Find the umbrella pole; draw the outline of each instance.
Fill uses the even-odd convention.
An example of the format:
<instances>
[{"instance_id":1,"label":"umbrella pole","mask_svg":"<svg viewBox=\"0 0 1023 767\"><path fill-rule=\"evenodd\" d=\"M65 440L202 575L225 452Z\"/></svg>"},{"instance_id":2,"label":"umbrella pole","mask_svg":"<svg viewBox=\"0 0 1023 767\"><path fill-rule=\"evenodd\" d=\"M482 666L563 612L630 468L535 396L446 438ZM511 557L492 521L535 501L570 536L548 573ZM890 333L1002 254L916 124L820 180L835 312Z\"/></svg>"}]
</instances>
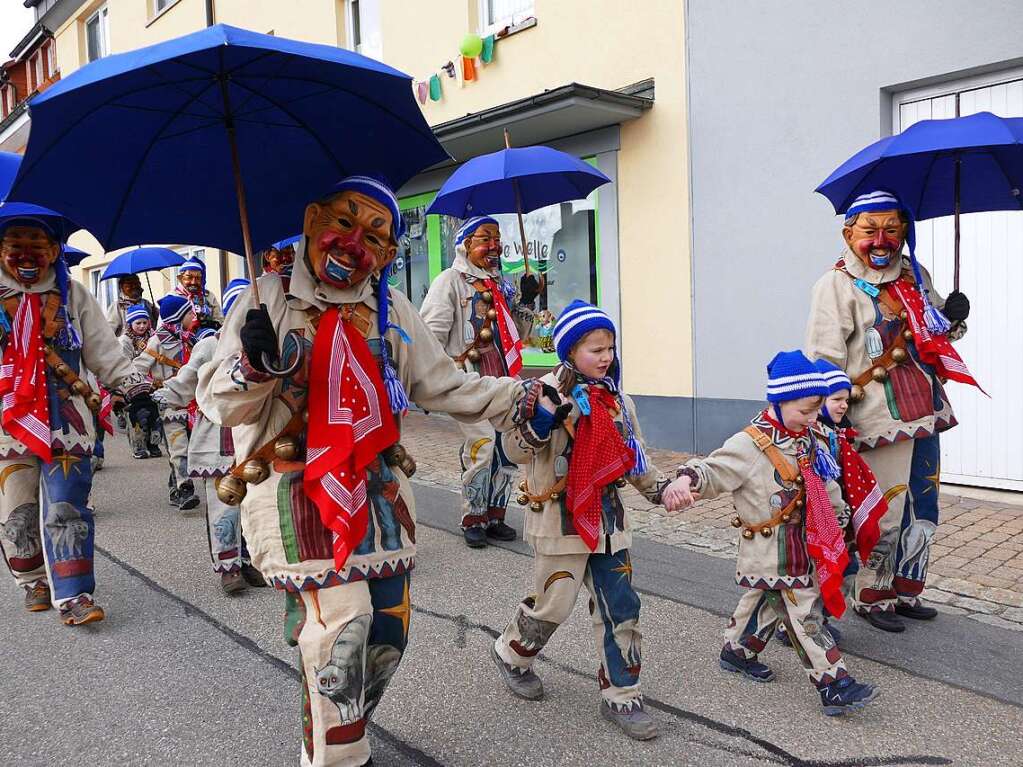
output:
<instances>
[{"instance_id":1,"label":"umbrella pole","mask_svg":"<svg viewBox=\"0 0 1023 767\"><path fill-rule=\"evenodd\" d=\"M524 262L524 270L527 275L531 273L529 263L526 238L522 211L521 196L517 180L513 180L513 187L515 192L517 217ZM506 148L511 148L509 131L504 128L504 136Z\"/></svg>"},{"instance_id":2,"label":"umbrella pole","mask_svg":"<svg viewBox=\"0 0 1023 767\"><path fill-rule=\"evenodd\" d=\"M954 291L958 292L960 283L960 196L961 174L961 158L957 156L955 163L954 192L955 197L954 202Z\"/></svg>"},{"instance_id":3,"label":"umbrella pole","mask_svg":"<svg viewBox=\"0 0 1023 767\"><path fill-rule=\"evenodd\" d=\"M152 288L148 272L145 272L147 286L149 289L151 297L151 301L155 307L156 305L155 293Z\"/></svg>"}]
</instances>

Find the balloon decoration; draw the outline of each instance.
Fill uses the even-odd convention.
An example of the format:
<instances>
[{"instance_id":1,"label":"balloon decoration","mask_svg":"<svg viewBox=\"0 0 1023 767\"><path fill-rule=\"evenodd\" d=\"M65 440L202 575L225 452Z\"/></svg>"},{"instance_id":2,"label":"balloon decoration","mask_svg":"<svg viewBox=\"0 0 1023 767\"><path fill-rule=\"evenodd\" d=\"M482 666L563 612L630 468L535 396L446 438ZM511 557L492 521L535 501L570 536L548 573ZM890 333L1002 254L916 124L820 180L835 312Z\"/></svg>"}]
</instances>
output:
<instances>
[{"instance_id":1,"label":"balloon decoration","mask_svg":"<svg viewBox=\"0 0 1023 767\"><path fill-rule=\"evenodd\" d=\"M466 58L473 59L479 56L483 49L483 40L479 35L470 33L465 36L462 41L460 47L461 54Z\"/></svg>"},{"instance_id":2,"label":"balloon decoration","mask_svg":"<svg viewBox=\"0 0 1023 767\"><path fill-rule=\"evenodd\" d=\"M445 62L435 72L414 81L414 90L419 103L424 105L429 101L440 101L443 96L443 77L456 80L461 88L467 83L479 79L480 73L480 65L490 64L493 60L497 36L492 34L484 38L474 33L469 33L463 37L459 46L459 54L455 59Z\"/></svg>"}]
</instances>

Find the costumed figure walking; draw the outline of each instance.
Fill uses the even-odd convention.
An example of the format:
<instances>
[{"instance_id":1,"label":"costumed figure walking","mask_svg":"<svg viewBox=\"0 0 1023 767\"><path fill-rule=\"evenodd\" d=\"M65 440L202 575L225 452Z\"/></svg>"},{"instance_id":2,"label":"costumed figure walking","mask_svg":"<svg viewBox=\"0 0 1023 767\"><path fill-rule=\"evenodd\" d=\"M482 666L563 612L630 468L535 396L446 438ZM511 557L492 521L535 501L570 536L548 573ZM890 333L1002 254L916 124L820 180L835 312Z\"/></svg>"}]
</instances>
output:
<instances>
[{"instance_id":1,"label":"costumed figure walking","mask_svg":"<svg viewBox=\"0 0 1023 767\"><path fill-rule=\"evenodd\" d=\"M910 213L894 195L880 191L858 197L848 209L843 230L846 247L838 263L814 285L806 340L807 354L831 361L848 375L852 383L849 418L857 433L856 445L877 479L889 509L880 522L880 539L856 575L854 600L855 610L877 628L898 633L906 627L899 618L932 619L938 611L921 603L919 597L925 585L931 541L938 524L940 477L939 434L957 424L944 384L947 379L977 385L950 342L965 334L970 305L963 293L952 293L944 300L934 292L929 274L916 262L914 229ZM909 244L909 257L903 255L904 243Z\"/></svg>"},{"instance_id":2,"label":"costumed figure walking","mask_svg":"<svg viewBox=\"0 0 1023 767\"><path fill-rule=\"evenodd\" d=\"M158 310L148 299L144 299L140 278L133 274L117 278L117 300L107 308L106 318L117 337L121 336L125 332L128 323L127 314L131 307L140 304L144 306L151 323L155 326L158 316Z\"/></svg>"},{"instance_id":3,"label":"costumed figure walking","mask_svg":"<svg viewBox=\"0 0 1023 767\"><path fill-rule=\"evenodd\" d=\"M176 294L188 300L200 324L210 320L218 324L223 323L223 313L217 300L206 287L206 268L204 263L195 257L187 260L178 267Z\"/></svg>"},{"instance_id":4,"label":"costumed figure walking","mask_svg":"<svg viewBox=\"0 0 1023 767\"><path fill-rule=\"evenodd\" d=\"M284 241L275 244L261 254L261 266L264 273L275 273L281 275L284 288L287 293L289 285L295 256L295 246L293 242Z\"/></svg>"},{"instance_id":5,"label":"costumed figure walking","mask_svg":"<svg viewBox=\"0 0 1023 767\"><path fill-rule=\"evenodd\" d=\"M746 589L726 628L719 663L721 668L759 682L772 682L775 673L758 659L781 622L810 679L818 691L825 715L841 715L863 707L878 695L875 686L856 682L849 674L833 634L823 622L824 611L839 619L846 609L841 580L848 561L842 529L851 519L836 479L841 471L829 451L828 436L817 424L818 412L829 389L822 375L801 351L778 353L768 366L767 408L752 419L751 423L704 459L692 459L677 471L682 487L680 502L684 508L699 498L712 499L731 492L737 515L731 522L740 534L736 582ZM666 503L674 500L672 488L664 494Z\"/></svg>"},{"instance_id":6,"label":"costumed figure walking","mask_svg":"<svg viewBox=\"0 0 1023 767\"><path fill-rule=\"evenodd\" d=\"M147 307L143 304L134 304L126 310L126 323L124 333L119 337L122 353L132 363L145 352L150 339L153 335L153 330ZM162 434L160 420L152 418L149 412L138 413L138 420L129 417L126 426L127 436L135 459L143 459L162 456L160 445Z\"/></svg>"},{"instance_id":7,"label":"costumed figure walking","mask_svg":"<svg viewBox=\"0 0 1023 767\"><path fill-rule=\"evenodd\" d=\"M541 285L535 275L523 275L518 289L501 275L501 237L498 222L491 217L482 216L468 219L456 232L454 263L432 282L420 311L425 322L458 366L485 376L518 376L522 368L523 340L531 335L533 323L533 306ZM461 526L466 544L473 548L487 547L487 538L503 541L515 540L516 531L504 522L511 489L514 465L504 453L499 434L486 422L459 425L465 439L460 451L462 474L462 511Z\"/></svg>"},{"instance_id":8,"label":"costumed figure walking","mask_svg":"<svg viewBox=\"0 0 1023 767\"><path fill-rule=\"evenodd\" d=\"M458 370L405 296L387 287L387 270L395 256L403 227L396 197L383 183L367 177L348 177L307 206L288 294L278 274L264 274L257 282L262 309L231 312L212 361L201 368L197 402L207 417L233 429L237 468L220 482L221 497L231 506L240 500L242 524L254 565L286 596L286 639L300 649L304 732L301 764L353 766L367 764L371 755L365 727L405 652L410 620L410 572L415 564L415 504L408 479L415 465L399 442L401 417L410 399L426 410L446 412L471 423L490 418L497 428L511 428L524 387L512 379L484 378ZM252 296L246 293L238 306L252 305Z\"/></svg>"},{"instance_id":9,"label":"costumed figure walking","mask_svg":"<svg viewBox=\"0 0 1023 767\"><path fill-rule=\"evenodd\" d=\"M188 360L200 325L189 301L178 294L169 294L158 301L161 323L155 334L149 339L143 352L135 358L135 367L141 374L150 378L157 389L176 376ZM193 510L201 503L187 469L188 445L195 403L179 408L167 408L159 415L169 454L170 473L168 482L170 503L182 511Z\"/></svg>"},{"instance_id":10,"label":"costumed figure walking","mask_svg":"<svg viewBox=\"0 0 1023 767\"><path fill-rule=\"evenodd\" d=\"M105 611L94 602L94 518L88 502L92 481L91 455L96 437L94 415L102 409L102 395L86 382L86 368L126 401L131 412L156 408L150 398L151 385L124 358L99 305L82 284L71 280L62 252L63 233L59 221L46 216L0 220L0 345L3 349L3 364L0 368L0 426L0 548L15 580L26 589L25 606L32 612L56 607L64 624L77 625L103 620Z\"/></svg>"},{"instance_id":11,"label":"costumed figure walking","mask_svg":"<svg viewBox=\"0 0 1023 767\"><path fill-rule=\"evenodd\" d=\"M209 548L214 572L218 574L223 591L228 594L238 593L248 586L266 586L264 579L251 564L242 534L239 505L227 505L219 498L216 487L234 465L234 447L231 429L214 423L199 408L188 440L187 471L189 477L205 486ZM213 358L220 334L208 326L199 331L187 362L152 395L162 410L186 410L195 398L200 368ZM248 279L235 279L228 284L223 295L224 314L229 314L232 306L249 285Z\"/></svg>"},{"instance_id":12,"label":"costumed figure walking","mask_svg":"<svg viewBox=\"0 0 1023 767\"><path fill-rule=\"evenodd\" d=\"M639 625L640 599L632 584L631 523L619 493L628 482L657 505L670 481L647 459L633 401L620 390L621 371L616 349L614 323L602 310L578 299L563 310L553 333L561 366L530 384L519 427L501 436L506 453L515 463L527 466L519 501L527 506L525 537L535 551L533 595L524 599L490 652L502 679L512 693L528 700L540 700L544 693L542 682L532 669L536 657L572 610L584 584L590 596L589 608L599 657L597 680L601 694L600 713L634 739L646 740L657 736L657 724L645 710L640 686L641 636Z\"/></svg>"}]
</instances>

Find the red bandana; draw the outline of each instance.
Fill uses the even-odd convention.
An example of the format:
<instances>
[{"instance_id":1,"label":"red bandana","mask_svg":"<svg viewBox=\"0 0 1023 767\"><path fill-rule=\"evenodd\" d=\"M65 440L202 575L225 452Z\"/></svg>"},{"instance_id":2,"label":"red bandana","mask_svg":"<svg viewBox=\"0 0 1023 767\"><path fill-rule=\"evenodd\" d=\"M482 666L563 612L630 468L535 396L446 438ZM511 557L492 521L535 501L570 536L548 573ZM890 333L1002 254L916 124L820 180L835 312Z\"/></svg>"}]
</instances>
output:
<instances>
[{"instance_id":1,"label":"red bandana","mask_svg":"<svg viewBox=\"0 0 1023 767\"><path fill-rule=\"evenodd\" d=\"M590 415L580 417L576 425L569 467L566 499L575 529L591 551L596 549L600 529L601 507L601 490L630 470L635 462L635 453L626 446L609 411L618 407L617 399L603 387L592 385L587 388L591 411Z\"/></svg>"},{"instance_id":2,"label":"red bandana","mask_svg":"<svg viewBox=\"0 0 1023 767\"><path fill-rule=\"evenodd\" d=\"M499 332L502 350L504 351L506 367L510 376L514 377L518 375L522 368L522 362L523 344L518 334L511 311L497 281L490 279L481 281L492 294L498 317L496 322Z\"/></svg>"},{"instance_id":3,"label":"red bandana","mask_svg":"<svg viewBox=\"0 0 1023 767\"><path fill-rule=\"evenodd\" d=\"M940 377L975 386L984 391L975 380L947 337L943 335L934 335L928 330L923 317L923 298L913 284L904 276L888 285L893 293L901 300L907 311L909 324L913 333L915 346L922 361L934 367Z\"/></svg>"},{"instance_id":4,"label":"red bandana","mask_svg":"<svg viewBox=\"0 0 1023 767\"><path fill-rule=\"evenodd\" d=\"M333 533L333 549L335 568L340 569L365 536L368 524L368 507L366 468L380 452L397 441L399 436L395 422L386 406L387 396L377 364L364 338L352 324L340 318L338 307L332 307L322 314L314 341L309 373L307 459L303 483L306 494L317 505L322 523Z\"/></svg>"},{"instance_id":5,"label":"red bandana","mask_svg":"<svg viewBox=\"0 0 1023 767\"><path fill-rule=\"evenodd\" d=\"M12 328L0 372L0 394L2 398L2 425L6 432L21 442L34 454L46 462L52 461L45 354L43 348L40 295L31 293L24 293L12 323Z\"/></svg>"},{"instance_id":6,"label":"red bandana","mask_svg":"<svg viewBox=\"0 0 1023 767\"><path fill-rule=\"evenodd\" d=\"M112 436L114 432L111 418L112 410L112 397L110 392L100 385L101 405L98 415L100 427Z\"/></svg>"},{"instance_id":7,"label":"red bandana","mask_svg":"<svg viewBox=\"0 0 1023 767\"><path fill-rule=\"evenodd\" d=\"M824 604L834 618L841 618L846 608L845 599L841 589L844 571L848 563L848 556L842 532L823 481L813 470L809 452L800 445L798 463L806 494L806 544L808 553L814 561L819 586ZM825 449L817 444L816 449Z\"/></svg>"},{"instance_id":8,"label":"red bandana","mask_svg":"<svg viewBox=\"0 0 1023 767\"><path fill-rule=\"evenodd\" d=\"M879 522L888 509L888 505L872 471L852 443L858 434L851 428L837 428L839 452L839 459L842 471L846 500L852 510L852 523L855 536L857 550L864 561L870 554L880 537Z\"/></svg>"}]
</instances>

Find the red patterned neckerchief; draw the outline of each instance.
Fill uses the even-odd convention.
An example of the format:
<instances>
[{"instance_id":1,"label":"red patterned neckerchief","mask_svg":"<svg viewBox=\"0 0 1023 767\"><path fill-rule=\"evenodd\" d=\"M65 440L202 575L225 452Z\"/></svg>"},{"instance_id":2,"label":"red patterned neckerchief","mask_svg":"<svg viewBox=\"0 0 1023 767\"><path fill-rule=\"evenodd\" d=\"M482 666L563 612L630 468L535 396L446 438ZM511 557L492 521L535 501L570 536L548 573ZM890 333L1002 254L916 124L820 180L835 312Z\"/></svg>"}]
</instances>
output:
<instances>
[{"instance_id":1,"label":"red patterned neckerchief","mask_svg":"<svg viewBox=\"0 0 1023 767\"><path fill-rule=\"evenodd\" d=\"M387 404L388 400L378 365L361 333L350 321L341 317L338 307L332 307L321 315L313 345L309 374L307 456L303 485L306 495L317 505L321 521L333 534L332 544L335 567L340 570L365 536L368 524L367 468L380 452L396 442L400 436Z\"/></svg>"},{"instance_id":2,"label":"red patterned neckerchief","mask_svg":"<svg viewBox=\"0 0 1023 767\"><path fill-rule=\"evenodd\" d=\"M481 281L487 290L491 292L497 312L497 324L505 362L509 376L514 377L521 373L522 365L523 343L520 338L510 308L497 280L489 278Z\"/></svg>"},{"instance_id":3,"label":"red patterned neckerchief","mask_svg":"<svg viewBox=\"0 0 1023 767\"><path fill-rule=\"evenodd\" d=\"M589 415L580 417L576 424L568 475L566 501L576 530L591 551L596 549L600 529L602 489L628 472L635 464L635 454L626 445L614 422L611 411L618 411L618 399L603 386L590 385L587 392L591 411Z\"/></svg>"},{"instance_id":4,"label":"red patterned neckerchief","mask_svg":"<svg viewBox=\"0 0 1023 767\"><path fill-rule=\"evenodd\" d=\"M34 454L47 463L52 460L46 366L42 332L41 301L39 293L23 293L12 323L12 328L0 370L0 394L2 398L2 425L6 432L22 443Z\"/></svg>"},{"instance_id":5,"label":"red patterned neckerchief","mask_svg":"<svg viewBox=\"0 0 1023 767\"><path fill-rule=\"evenodd\" d=\"M932 334L927 327L924 318L923 298L912 282L905 275L886 285L903 304L907 311L909 326L912 331L917 352L923 362L934 367L939 376L977 387L980 391L984 391L972 376L967 367L946 336Z\"/></svg>"},{"instance_id":6,"label":"red patterned neckerchief","mask_svg":"<svg viewBox=\"0 0 1023 767\"><path fill-rule=\"evenodd\" d=\"M98 420L101 428L112 436L114 433L111 416L112 412L112 395L108 390L100 385L101 405L98 414Z\"/></svg>"},{"instance_id":7,"label":"red patterned neckerchief","mask_svg":"<svg viewBox=\"0 0 1023 767\"><path fill-rule=\"evenodd\" d=\"M852 522L857 550L864 561L869 556L880 537L879 521L888 510L888 504L872 470L853 445L858 434L852 427L837 427L836 431L839 451L839 462L842 469L842 483L844 487L846 500L852 511Z\"/></svg>"}]
</instances>

